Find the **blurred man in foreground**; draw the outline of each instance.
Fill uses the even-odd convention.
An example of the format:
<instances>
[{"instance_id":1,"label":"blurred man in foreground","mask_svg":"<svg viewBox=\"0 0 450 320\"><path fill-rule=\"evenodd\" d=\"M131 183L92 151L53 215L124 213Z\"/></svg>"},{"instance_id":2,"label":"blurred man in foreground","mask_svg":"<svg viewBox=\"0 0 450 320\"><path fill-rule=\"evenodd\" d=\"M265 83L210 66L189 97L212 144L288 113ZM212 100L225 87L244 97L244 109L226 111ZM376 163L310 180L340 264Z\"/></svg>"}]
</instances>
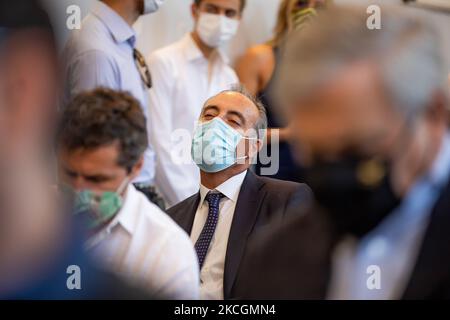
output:
<instances>
[{"instance_id":1,"label":"blurred man in foreground","mask_svg":"<svg viewBox=\"0 0 450 320\"><path fill-rule=\"evenodd\" d=\"M145 117L137 100L127 93L100 88L77 95L66 108L62 118L60 131L58 135L58 147L60 179L76 191L76 212L84 219L90 234L86 247L105 269L113 271L139 283L155 296L170 299L197 299L199 294L198 263L193 247L186 233L162 211L133 186L131 182L139 174L144 162L143 155L148 143Z\"/></svg>"},{"instance_id":2,"label":"blurred man in foreground","mask_svg":"<svg viewBox=\"0 0 450 320\"><path fill-rule=\"evenodd\" d=\"M293 133L299 148L300 161L307 167L307 182L315 193L318 205L325 213L325 217L317 211L305 212L301 218L292 221L254 243L254 255L249 254L248 268L263 261L277 261L266 266L265 273L276 272L284 274L283 279L270 287L265 283L249 282L256 285L264 297L278 298L277 292L286 292L285 298L307 298L319 287L324 299L425 299L450 297L450 139L447 123L447 86L438 36L426 21L389 7L383 8L382 30L369 30L366 26L366 7L339 7L320 16L306 28L308 32L296 33L289 39L282 67L277 78L278 98L295 124ZM304 269L294 268L287 257L306 257ZM308 266L314 266L322 271L311 283ZM270 253L280 247L280 252ZM323 237L329 244L323 244ZM305 293L305 287L312 289Z\"/></svg>"},{"instance_id":3,"label":"blurred man in foreground","mask_svg":"<svg viewBox=\"0 0 450 320\"><path fill-rule=\"evenodd\" d=\"M0 298L43 299L147 298L146 294L119 281L116 277L97 271L83 253L81 233L74 222L70 211L52 185L51 153L56 112L57 82L56 52L52 29L47 14L39 5L37 1L25 0L7 1L0 0L0 202ZM78 281L70 277L79 271Z\"/></svg>"}]
</instances>

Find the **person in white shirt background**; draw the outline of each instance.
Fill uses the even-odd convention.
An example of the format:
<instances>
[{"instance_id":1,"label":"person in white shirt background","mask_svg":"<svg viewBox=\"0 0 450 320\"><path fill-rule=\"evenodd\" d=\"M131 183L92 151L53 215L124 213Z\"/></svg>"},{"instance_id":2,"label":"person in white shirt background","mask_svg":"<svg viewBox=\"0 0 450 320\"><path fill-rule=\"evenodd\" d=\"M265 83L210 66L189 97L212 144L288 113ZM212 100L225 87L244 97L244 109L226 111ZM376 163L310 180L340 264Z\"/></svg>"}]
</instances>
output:
<instances>
[{"instance_id":1,"label":"person in white shirt background","mask_svg":"<svg viewBox=\"0 0 450 320\"><path fill-rule=\"evenodd\" d=\"M190 158L190 149L191 135L201 111L201 106L206 99L238 82L236 74L228 64L228 60L221 48L236 34L245 4L246 0L195 0L192 5L192 15L195 22L193 31L187 34L177 42L152 53L148 60L153 82L153 86L150 92L150 111L151 132L150 136L157 155L156 172L156 183L161 191L169 207L183 200L198 191L199 170ZM177 139L176 131L182 129L178 132L188 134L188 139Z\"/></svg>"},{"instance_id":2,"label":"person in white shirt background","mask_svg":"<svg viewBox=\"0 0 450 320\"><path fill-rule=\"evenodd\" d=\"M138 101L129 94L104 88L100 88L93 91L81 93L75 97L65 110L58 135L58 151L60 183L65 184L74 196L75 212L85 222L89 235L86 245L88 251L101 266L146 289L154 297L168 299L197 299L199 295L199 269L196 254L188 236L172 219L146 198L144 194L138 192L131 182L138 174L143 165L143 154L148 144L145 118Z\"/></svg>"},{"instance_id":3,"label":"person in white shirt background","mask_svg":"<svg viewBox=\"0 0 450 320\"><path fill-rule=\"evenodd\" d=\"M165 0L103 0L96 1L89 13L83 21L80 29L72 32L63 52L64 76L64 87L63 108L74 95L85 90L91 90L101 86L117 90L129 91L134 97L140 101L144 114L148 119L148 97L147 92L151 85L151 79L143 57L136 47L136 33L132 26L140 16L146 15L156 12ZM150 144L145 153L145 162L140 174L134 182L139 190L148 196L150 200L164 208L163 202L154 185L155 167L155 152Z\"/></svg>"}]
</instances>

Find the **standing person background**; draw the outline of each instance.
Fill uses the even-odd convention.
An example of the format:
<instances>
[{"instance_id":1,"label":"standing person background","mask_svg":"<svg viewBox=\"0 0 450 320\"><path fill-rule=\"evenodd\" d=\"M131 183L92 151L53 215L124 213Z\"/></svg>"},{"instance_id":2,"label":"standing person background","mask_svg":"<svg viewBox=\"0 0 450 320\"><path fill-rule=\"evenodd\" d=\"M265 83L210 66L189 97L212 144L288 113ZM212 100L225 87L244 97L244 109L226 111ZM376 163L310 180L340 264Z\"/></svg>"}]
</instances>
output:
<instances>
[{"instance_id":1,"label":"standing person background","mask_svg":"<svg viewBox=\"0 0 450 320\"><path fill-rule=\"evenodd\" d=\"M56 44L54 30L50 21L51 17L38 0L18 0L14 1L0 0L0 192L0 299L59 299L132 299L155 298L140 288L132 286L113 275L99 270L85 254L83 248L83 231L79 226L78 219L72 214L69 198L61 195L55 188L51 152L57 117L56 97L59 88ZM82 275L79 283L82 290L70 290L69 284L76 284L67 279L71 276L67 272L69 266L78 267Z\"/></svg>"},{"instance_id":2,"label":"standing person background","mask_svg":"<svg viewBox=\"0 0 450 320\"><path fill-rule=\"evenodd\" d=\"M73 32L70 37L64 51L64 78L65 82L64 103L68 102L75 95L80 92L101 87L130 92L140 103L147 120L149 116L148 109L148 95L147 91L151 86L151 77L143 55L135 48L136 34L132 26L141 15L153 13L161 6L164 0L103 0L97 2L90 13L83 21L81 29ZM155 154L150 144L145 153L145 160L143 169L135 182L137 188L145 194L153 202L164 208L164 204L154 187L155 165Z\"/></svg>"},{"instance_id":3,"label":"standing person background","mask_svg":"<svg viewBox=\"0 0 450 320\"><path fill-rule=\"evenodd\" d=\"M150 104L151 138L157 155L156 174L156 182L169 206L178 203L198 191L199 170L190 157L190 136L201 112L201 107L206 99L238 82L235 72L228 64L228 59L222 49L224 45L233 38L237 31L246 2L245 0L194 0L191 9L195 23L193 31L188 33L180 40L168 46L154 52L149 59L149 63L154 85L150 92ZM189 135L188 139L180 141L173 136L180 129ZM183 156L174 158L174 150L181 150Z\"/></svg>"},{"instance_id":4,"label":"standing person background","mask_svg":"<svg viewBox=\"0 0 450 320\"><path fill-rule=\"evenodd\" d=\"M269 42L249 48L245 54L237 61L236 71L240 80L251 94L259 97L267 109L268 123L269 129L277 129L279 136L279 171L273 177L284 180L300 180L300 176L296 167L288 142L290 134L286 123L281 122L276 116L277 102L271 97L272 81L273 76L276 72L279 59L281 54L280 49L286 37L291 31L300 29L313 18L317 15L317 9L321 9L327 7L331 1L327 0L283 0L279 8L277 21L274 32L274 36ZM259 157L258 162L255 169L258 174L265 174L261 170L267 163ZM267 130L267 144L271 143L271 135L275 130ZM271 148L272 152L275 152L276 148ZM272 158L275 156L267 154Z\"/></svg>"}]
</instances>

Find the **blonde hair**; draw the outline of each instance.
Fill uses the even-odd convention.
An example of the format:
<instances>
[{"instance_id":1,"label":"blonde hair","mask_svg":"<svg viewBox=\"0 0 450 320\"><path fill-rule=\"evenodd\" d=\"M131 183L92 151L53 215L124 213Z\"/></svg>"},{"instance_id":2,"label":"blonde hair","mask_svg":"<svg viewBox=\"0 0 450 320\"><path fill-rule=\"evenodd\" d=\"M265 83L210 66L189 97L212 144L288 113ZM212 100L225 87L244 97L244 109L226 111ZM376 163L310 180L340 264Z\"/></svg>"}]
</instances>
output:
<instances>
[{"instance_id":1,"label":"blonde hair","mask_svg":"<svg viewBox=\"0 0 450 320\"><path fill-rule=\"evenodd\" d=\"M291 14L295 6L299 0L282 0L279 7L277 15L277 20L276 25L274 29L274 34L273 39L269 40L267 44L275 47L280 45L287 34L293 30L293 23L291 19ZM327 8L332 2L332 0L325 0L325 7ZM312 0L307 0L308 6Z\"/></svg>"}]
</instances>

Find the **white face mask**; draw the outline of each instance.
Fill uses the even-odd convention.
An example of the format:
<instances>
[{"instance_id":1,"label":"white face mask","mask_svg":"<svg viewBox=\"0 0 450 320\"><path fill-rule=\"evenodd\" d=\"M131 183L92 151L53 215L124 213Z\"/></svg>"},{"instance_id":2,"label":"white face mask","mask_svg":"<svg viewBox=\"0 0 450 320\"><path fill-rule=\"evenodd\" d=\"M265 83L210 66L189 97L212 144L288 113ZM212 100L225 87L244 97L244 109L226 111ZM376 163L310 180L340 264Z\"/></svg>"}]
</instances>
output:
<instances>
[{"instance_id":1,"label":"white face mask","mask_svg":"<svg viewBox=\"0 0 450 320\"><path fill-rule=\"evenodd\" d=\"M156 12L164 2L164 0L144 0L144 10L143 14L150 14Z\"/></svg>"},{"instance_id":2,"label":"white face mask","mask_svg":"<svg viewBox=\"0 0 450 320\"><path fill-rule=\"evenodd\" d=\"M229 18L222 15L213 14L207 13L201 13L198 21L196 30L200 38L204 43L210 47L215 48L220 47L227 43L236 33L238 29L239 25L239 20Z\"/></svg>"}]
</instances>

